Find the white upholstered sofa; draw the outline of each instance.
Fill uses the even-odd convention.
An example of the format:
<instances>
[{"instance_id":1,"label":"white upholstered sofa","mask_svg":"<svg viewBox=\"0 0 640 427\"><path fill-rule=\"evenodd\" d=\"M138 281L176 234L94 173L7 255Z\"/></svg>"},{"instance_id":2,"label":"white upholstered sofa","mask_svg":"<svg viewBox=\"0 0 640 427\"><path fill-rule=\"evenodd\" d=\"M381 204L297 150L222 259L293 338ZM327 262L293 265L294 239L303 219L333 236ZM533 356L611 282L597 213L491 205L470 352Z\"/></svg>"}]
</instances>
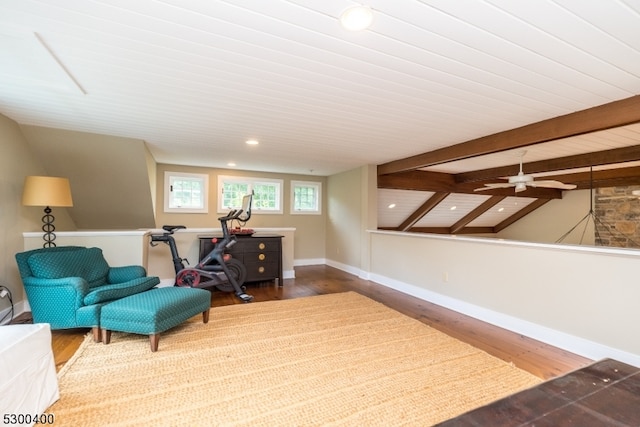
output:
<instances>
[{"instance_id":1,"label":"white upholstered sofa","mask_svg":"<svg viewBox=\"0 0 640 427\"><path fill-rule=\"evenodd\" d=\"M28 424L34 424L32 417L41 414L59 398L58 384L51 342L51 330L49 324L42 323L38 324L25 324L0 326L0 418L0 425L4 422L6 416L22 417L20 425Z\"/></svg>"}]
</instances>

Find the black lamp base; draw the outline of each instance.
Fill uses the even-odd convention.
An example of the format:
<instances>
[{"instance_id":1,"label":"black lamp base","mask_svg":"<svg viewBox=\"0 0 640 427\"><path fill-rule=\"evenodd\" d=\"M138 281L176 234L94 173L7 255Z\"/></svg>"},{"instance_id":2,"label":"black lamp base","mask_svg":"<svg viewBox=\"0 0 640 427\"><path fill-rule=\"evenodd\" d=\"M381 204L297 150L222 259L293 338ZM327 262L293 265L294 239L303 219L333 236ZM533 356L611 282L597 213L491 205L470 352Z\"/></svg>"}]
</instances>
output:
<instances>
[{"instance_id":1,"label":"black lamp base","mask_svg":"<svg viewBox=\"0 0 640 427\"><path fill-rule=\"evenodd\" d=\"M56 239L54 222L55 218L51 213L52 211L48 205L44 210L45 214L42 218L43 225L42 229L44 233L43 238L44 241L43 248L52 247L56 247L55 240Z\"/></svg>"}]
</instances>

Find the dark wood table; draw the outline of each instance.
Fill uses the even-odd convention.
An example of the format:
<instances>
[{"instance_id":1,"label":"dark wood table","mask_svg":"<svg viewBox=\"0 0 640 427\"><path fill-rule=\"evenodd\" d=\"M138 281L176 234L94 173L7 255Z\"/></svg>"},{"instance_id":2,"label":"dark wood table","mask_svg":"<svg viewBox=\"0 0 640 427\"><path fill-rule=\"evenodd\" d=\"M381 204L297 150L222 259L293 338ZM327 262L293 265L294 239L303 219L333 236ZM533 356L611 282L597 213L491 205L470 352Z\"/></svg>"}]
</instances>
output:
<instances>
[{"instance_id":1,"label":"dark wood table","mask_svg":"<svg viewBox=\"0 0 640 427\"><path fill-rule=\"evenodd\" d=\"M508 426L553 427L574 426L579 427L602 426L640 426L640 368L610 359L604 359L586 367L572 372L466 413L437 425L446 427L489 426L504 427Z\"/></svg>"}]
</instances>

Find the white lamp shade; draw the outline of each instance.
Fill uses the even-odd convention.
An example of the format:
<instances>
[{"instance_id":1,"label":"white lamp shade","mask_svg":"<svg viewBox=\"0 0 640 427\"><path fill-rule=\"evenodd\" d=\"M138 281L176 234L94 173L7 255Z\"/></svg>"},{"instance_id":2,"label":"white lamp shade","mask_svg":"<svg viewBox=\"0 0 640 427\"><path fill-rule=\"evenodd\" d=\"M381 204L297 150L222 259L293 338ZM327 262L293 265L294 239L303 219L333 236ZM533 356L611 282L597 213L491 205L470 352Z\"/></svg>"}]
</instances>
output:
<instances>
[{"instance_id":1,"label":"white lamp shade","mask_svg":"<svg viewBox=\"0 0 640 427\"><path fill-rule=\"evenodd\" d=\"M69 180L66 178L41 176L27 176L25 179L22 198L22 204L25 206L73 207Z\"/></svg>"}]
</instances>

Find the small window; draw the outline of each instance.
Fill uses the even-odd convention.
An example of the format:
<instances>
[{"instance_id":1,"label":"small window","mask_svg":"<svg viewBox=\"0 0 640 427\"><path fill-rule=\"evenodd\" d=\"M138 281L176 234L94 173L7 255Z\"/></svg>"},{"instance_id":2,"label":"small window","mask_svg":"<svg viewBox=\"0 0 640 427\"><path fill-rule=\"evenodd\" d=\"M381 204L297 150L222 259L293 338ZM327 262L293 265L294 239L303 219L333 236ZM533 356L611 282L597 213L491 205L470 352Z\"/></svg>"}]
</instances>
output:
<instances>
[{"instance_id":1,"label":"small window","mask_svg":"<svg viewBox=\"0 0 640 427\"><path fill-rule=\"evenodd\" d=\"M291 183L291 214L321 214L321 201L322 197L321 190L321 182L293 181Z\"/></svg>"},{"instance_id":2,"label":"small window","mask_svg":"<svg viewBox=\"0 0 640 427\"><path fill-rule=\"evenodd\" d=\"M253 192L252 213L282 213L282 193L283 181L275 179L219 176L218 185L220 193L218 211L225 212L231 209L236 209L241 208L243 195Z\"/></svg>"},{"instance_id":3,"label":"small window","mask_svg":"<svg viewBox=\"0 0 640 427\"><path fill-rule=\"evenodd\" d=\"M243 196L250 193L250 185L248 182L236 181L228 181L223 184L221 202L221 207L223 211L240 208L242 203Z\"/></svg>"},{"instance_id":4,"label":"small window","mask_svg":"<svg viewBox=\"0 0 640 427\"><path fill-rule=\"evenodd\" d=\"M208 175L204 174L177 173L175 172L165 172L164 205L164 211L168 213L208 213Z\"/></svg>"}]
</instances>

